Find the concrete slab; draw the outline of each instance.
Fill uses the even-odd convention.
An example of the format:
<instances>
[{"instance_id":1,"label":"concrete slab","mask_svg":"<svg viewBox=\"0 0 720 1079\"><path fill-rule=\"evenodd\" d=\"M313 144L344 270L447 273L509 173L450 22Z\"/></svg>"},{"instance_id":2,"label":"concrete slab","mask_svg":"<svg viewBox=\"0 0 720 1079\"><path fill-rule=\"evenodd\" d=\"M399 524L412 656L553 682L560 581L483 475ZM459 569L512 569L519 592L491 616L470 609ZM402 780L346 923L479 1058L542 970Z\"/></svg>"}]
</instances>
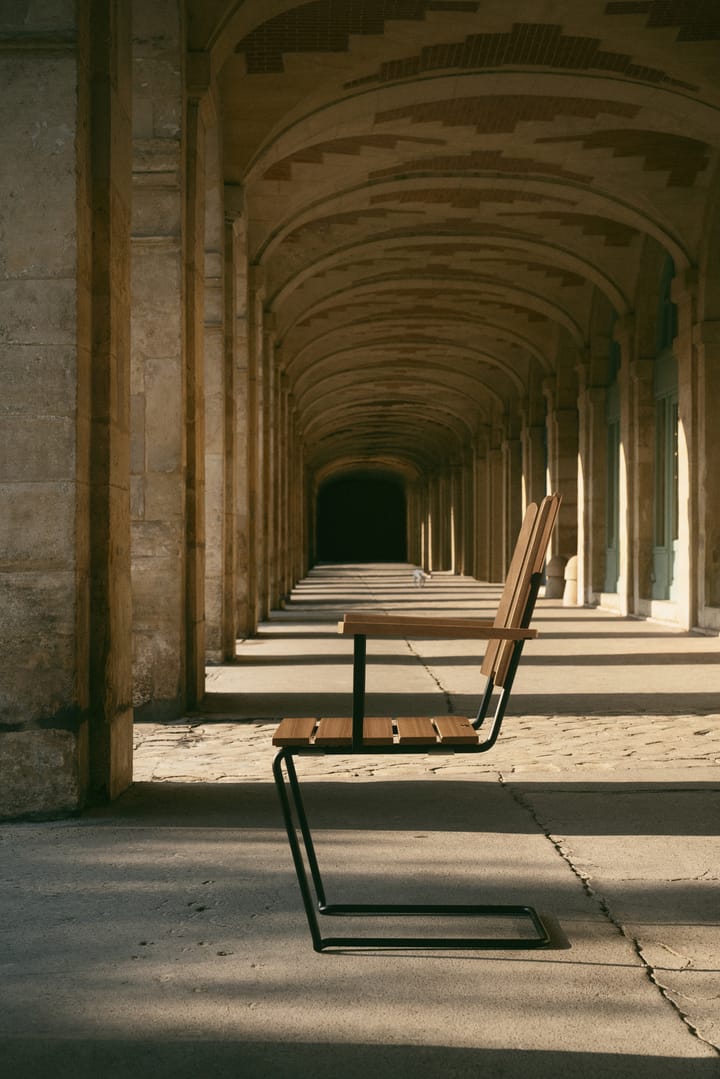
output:
<instances>
[{"instance_id":1,"label":"concrete slab","mask_svg":"<svg viewBox=\"0 0 720 1079\"><path fill-rule=\"evenodd\" d=\"M333 620L352 604L376 609L470 611L492 606L497 589L450 577L415 591L397 571L355 569L337 578L328 572L304 583L287 609L273 614L256 639L239 643L237 663L210 669L208 709L168 724L137 725L134 787L115 804L73 820L1 827L0 1060L12 1079L198 1076L205 1073L279 1079L376 1076L554 1078L571 1068L589 1079L709 1079L720 1073L720 932L717 915L720 730L718 641L541 603L548 633L529 650L515 707L493 752L482 756L320 757L301 762L328 880L341 898L353 895L533 902L553 926L553 947L536 952L313 954L270 774L274 719L284 714L348 712L350 643L336 637ZM472 696L478 660L463 644L425 641L374 647L371 697L379 710L459 712Z\"/></svg>"},{"instance_id":2,"label":"concrete slab","mask_svg":"<svg viewBox=\"0 0 720 1079\"><path fill-rule=\"evenodd\" d=\"M717 1073L717 1054L691 1031L653 984L631 941L610 921L513 793L495 783L455 784L437 778L415 783L315 784L311 799L331 877L366 893L377 888L394 895L405 886L417 898L442 894L459 901L482 890L488 901L522 895L550 914L562 930L557 947L533 953L314 954L311 950L270 785L140 785L113 807L76 821L8 826L4 829L4 1000L0 1025L4 1064L13 1077L142 1074L191 1076L210 1068L256 1076L364 1075L370 1066L380 1077L412 1069L417 1076L457 1075L556 1076L562 1068L579 1066L590 1076L702 1077ZM359 818L369 829L359 837L350 828Z\"/></svg>"}]
</instances>

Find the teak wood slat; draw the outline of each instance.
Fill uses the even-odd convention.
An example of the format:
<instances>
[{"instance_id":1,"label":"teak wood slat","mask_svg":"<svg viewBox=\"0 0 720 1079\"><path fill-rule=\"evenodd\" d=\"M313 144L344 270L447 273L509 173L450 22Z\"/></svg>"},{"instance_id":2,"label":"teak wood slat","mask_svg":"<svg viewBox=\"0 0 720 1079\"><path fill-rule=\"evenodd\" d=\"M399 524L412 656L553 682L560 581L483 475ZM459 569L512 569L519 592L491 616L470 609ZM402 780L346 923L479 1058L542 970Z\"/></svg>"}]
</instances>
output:
<instances>
[{"instance_id":1,"label":"teak wood slat","mask_svg":"<svg viewBox=\"0 0 720 1079\"><path fill-rule=\"evenodd\" d=\"M392 745L394 740L393 724L391 718L387 717L376 717L368 718L366 717L363 722L363 744L376 746L385 745Z\"/></svg>"},{"instance_id":2,"label":"teak wood slat","mask_svg":"<svg viewBox=\"0 0 720 1079\"><path fill-rule=\"evenodd\" d=\"M440 743L451 745L478 743L478 734L467 717L450 716L434 717L434 723L439 735Z\"/></svg>"},{"instance_id":3,"label":"teak wood slat","mask_svg":"<svg viewBox=\"0 0 720 1079\"><path fill-rule=\"evenodd\" d=\"M363 635L377 637L403 637L407 636L449 639L476 639L503 642L531 639L537 637L538 630L516 626L491 625L485 621L452 619L424 619L396 618L389 614L381 620L374 618L366 619L356 616L352 619L347 616L338 625L338 632L345 636Z\"/></svg>"},{"instance_id":4,"label":"teak wood slat","mask_svg":"<svg viewBox=\"0 0 720 1079\"><path fill-rule=\"evenodd\" d=\"M437 744L437 735L431 719L424 717L402 717L395 720L398 733L398 741L400 745Z\"/></svg>"},{"instance_id":5,"label":"teak wood slat","mask_svg":"<svg viewBox=\"0 0 720 1079\"><path fill-rule=\"evenodd\" d=\"M317 746L327 746L352 745L352 720L348 718L336 718L332 717L320 719L314 741Z\"/></svg>"},{"instance_id":6,"label":"teak wood slat","mask_svg":"<svg viewBox=\"0 0 720 1079\"><path fill-rule=\"evenodd\" d=\"M272 738L273 745L280 746L307 746L310 742L317 721L313 718L294 718L290 717L282 720Z\"/></svg>"}]
</instances>

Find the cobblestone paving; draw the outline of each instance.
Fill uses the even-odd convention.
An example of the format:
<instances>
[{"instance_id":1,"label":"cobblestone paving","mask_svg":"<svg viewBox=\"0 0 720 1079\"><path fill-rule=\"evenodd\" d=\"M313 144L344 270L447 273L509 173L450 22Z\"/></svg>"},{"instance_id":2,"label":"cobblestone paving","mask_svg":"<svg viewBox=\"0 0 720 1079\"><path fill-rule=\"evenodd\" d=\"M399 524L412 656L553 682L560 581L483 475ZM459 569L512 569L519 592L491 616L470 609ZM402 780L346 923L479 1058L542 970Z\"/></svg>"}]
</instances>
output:
<instances>
[{"instance_id":1,"label":"cobblestone paving","mask_svg":"<svg viewBox=\"0 0 720 1079\"><path fill-rule=\"evenodd\" d=\"M628 620L607 612L564 608L561 602L541 600L535 615L541 638L527 645L510 708L499 742L487 756L315 757L303 766L318 776L360 775L381 777L396 774L483 772L505 777L543 774L555 779L597 776L698 778L720 778L720 640L652 623ZM349 714L350 643L337 636L335 622L344 609L394 610L406 613L489 616L497 602L498 588L451 575L436 575L422 591L409 586L409 569L383 566L322 568L300 583L285 610L274 612L257 637L238 643L237 663L208 669L208 690L219 705L169 724L137 723L135 733L135 779L139 781L267 781L274 752L270 738L278 720L304 700L307 714ZM369 642L374 688L397 704L411 698L422 705L417 714L469 713L471 693L478 693L476 645L428 640ZM386 714L404 714L390 704Z\"/></svg>"},{"instance_id":2,"label":"cobblestone paving","mask_svg":"<svg viewBox=\"0 0 720 1079\"><path fill-rule=\"evenodd\" d=\"M356 775L386 777L399 771L407 777L421 773L494 773L505 777L543 774L568 779L593 774L658 778L658 772L684 773L686 780L720 767L720 714L699 716L679 716L556 717L508 718L499 742L489 754L470 758L461 755L396 757L378 756L348 758L332 755L310 758L304 766L316 776ZM135 736L135 781L213 782L268 781L274 752L271 743L275 722L212 722L190 717L170 725L137 724Z\"/></svg>"}]
</instances>

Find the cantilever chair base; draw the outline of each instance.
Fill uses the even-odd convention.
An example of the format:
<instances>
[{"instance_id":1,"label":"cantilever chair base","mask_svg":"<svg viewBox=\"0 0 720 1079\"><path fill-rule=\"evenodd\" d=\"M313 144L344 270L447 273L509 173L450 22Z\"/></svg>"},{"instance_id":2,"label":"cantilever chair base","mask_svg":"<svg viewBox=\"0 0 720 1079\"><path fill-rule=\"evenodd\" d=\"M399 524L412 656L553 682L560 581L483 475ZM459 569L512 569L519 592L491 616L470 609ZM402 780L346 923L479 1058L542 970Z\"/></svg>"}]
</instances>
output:
<instances>
[{"instance_id":1,"label":"cantilever chair base","mask_svg":"<svg viewBox=\"0 0 720 1079\"><path fill-rule=\"evenodd\" d=\"M527 905L467 904L408 904L328 903L293 759L294 753L291 748L283 748L275 757L273 772L278 791L291 852L315 952L339 948L364 949L513 950L543 947L549 943L550 938L546 927L535 909ZM467 918L517 921L521 919L528 923L529 934L520 936L403 936L397 935L323 936L319 916L364 918L442 917L463 920Z\"/></svg>"}]
</instances>

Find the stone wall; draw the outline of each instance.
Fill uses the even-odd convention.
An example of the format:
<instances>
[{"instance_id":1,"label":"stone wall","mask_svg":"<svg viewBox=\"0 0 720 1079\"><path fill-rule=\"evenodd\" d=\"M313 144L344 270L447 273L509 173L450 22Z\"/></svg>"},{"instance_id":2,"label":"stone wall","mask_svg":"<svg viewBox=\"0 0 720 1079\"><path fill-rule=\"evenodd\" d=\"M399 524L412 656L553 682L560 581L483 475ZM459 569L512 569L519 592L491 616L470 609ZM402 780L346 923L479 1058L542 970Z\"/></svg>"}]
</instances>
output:
<instances>
[{"instance_id":1,"label":"stone wall","mask_svg":"<svg viewBox=\"0 0 720 1079\"><path fill-rule=\"evenodd\" d=\"M1 815L53 815L76 810L88 795L113 798L131 778L131 712L129 706L129 492L128 488L129 158L129 23L124 6L111 3L42 6L2 17L3 46L0 55L2 96L0 208L4 252L0 283L2 310L0 493L3 504L0 562L3 597L0 630L4 660L0 684Z\"/></svg>"}]
</instances>

